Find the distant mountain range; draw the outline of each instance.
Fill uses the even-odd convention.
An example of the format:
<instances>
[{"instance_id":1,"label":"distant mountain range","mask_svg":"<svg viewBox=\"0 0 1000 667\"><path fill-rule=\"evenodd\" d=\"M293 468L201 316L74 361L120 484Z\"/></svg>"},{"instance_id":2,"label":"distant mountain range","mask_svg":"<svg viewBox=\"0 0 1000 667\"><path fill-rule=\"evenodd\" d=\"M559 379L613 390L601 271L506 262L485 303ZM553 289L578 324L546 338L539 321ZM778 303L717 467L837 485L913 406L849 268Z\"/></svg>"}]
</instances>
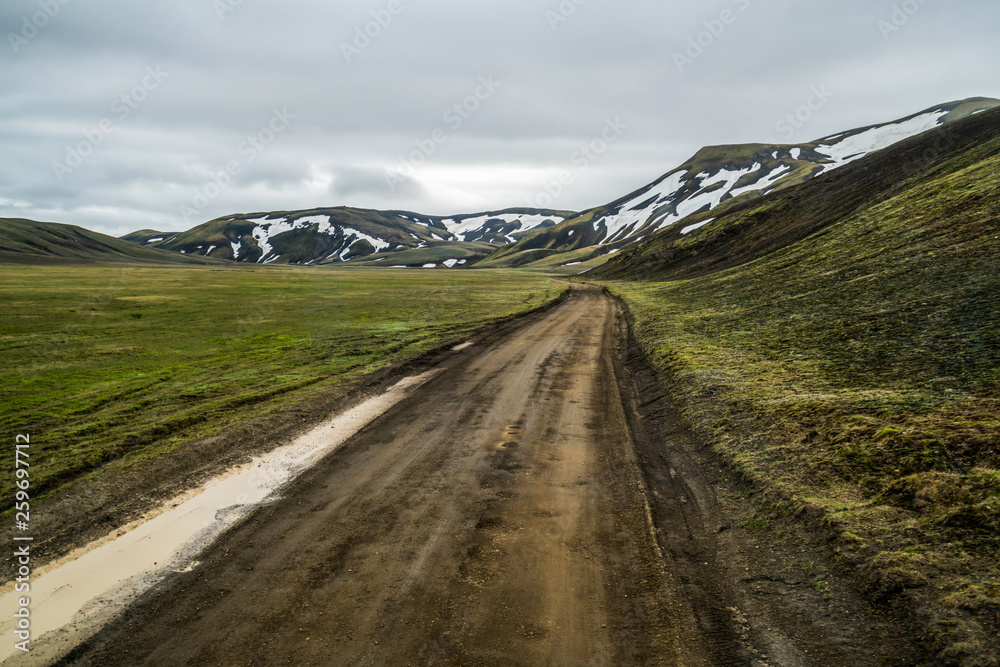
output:
<instances>
[{"instance_id":1,"label":"distant mountain range","mask_svg":"<svg viewBox=\"0 0 1000 667\"><path fill-rule=\"evenodd\" d=\"M896 121L855 129L797 145L748 144L706 147L700 150L687 162L648 185L609 204L590 209L495 252L484 264L492 266L576 266L581 272L603 263L609 255L638 242L661 230L678 226L683 234L693 233L729 206L793 186L830 172L911 137L998 106L1000 99L973 98L940 105Z\"/></svg>"},{"instance_id":2,"label":"distant mountain range","mask_svg":"<svg viewBox=\"0 0 1000 667\"><path fill-rule=\"evenodd\" d=\"M521 208L448 216L430 216L408 211L381 211L343 207L228 215L181 232L138 231L117 239L79 229L55 242L57 223L39 223L39 242L32 245L27 227L32 221L0 221L0 260L11 261L22 255L117 260L131 256L144 261L169 261L216 260L246 263L310 265L375 264L398 267L528 267L578 273L600 266L613 254L663 229L678 228L683 235L693 233L732 206L821 176L910 137L1000 106L1000 99L972 98L933 107L899 120L851 130L797 145L749 144L705 147L683 164L649 184L613 202L581 212Z\"/></svg>"},{"instance_id":3,"label":"distant mountain range","mask_svg":"<svg viewBox=\"0 0 1000 667\"><path fill-rule=\"evenodd\" d=\"M381 211L338 207L305 210L231 215L208 222L185 232L173 233L144 230L122 237L145 246L187 254L262 264L272 263L310 265L387 261L396 266L460 266L481 259L503 245L515 243L533 231L553 226L573 216L574 212L516 208L491 212L441 217L403 211Z\"/></svg>"}]
</instances>

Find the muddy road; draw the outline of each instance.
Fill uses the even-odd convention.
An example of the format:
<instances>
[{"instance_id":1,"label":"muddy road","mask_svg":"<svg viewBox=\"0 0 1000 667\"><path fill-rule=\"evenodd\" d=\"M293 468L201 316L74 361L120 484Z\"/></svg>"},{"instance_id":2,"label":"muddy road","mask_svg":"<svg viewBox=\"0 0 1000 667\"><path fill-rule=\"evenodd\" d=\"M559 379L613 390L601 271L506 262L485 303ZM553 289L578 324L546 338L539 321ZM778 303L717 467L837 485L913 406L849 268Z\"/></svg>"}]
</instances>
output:
<instances>
[{"instance_id":1,"label":"muddy road","mask_svg":"<svg viewBox=\"0 0 1000 667\"><path fill-rule=\"evenodd\" d=\"M637 463L636 406L614 352L622 327L618 304L595 289L583 288L554 309L531 316L515 333L459 352L442 365L439 374L293 483L279 500L260 509L209 548L195 569L166 581L63 662L84 665L712 665L768 664L730 608L738 593L725 585L737 557L717 555L718 518L708 491L681 487L669 465L661 475L642 473ZM774 664L808 664L791 654Z\"/></svg>"}]
</instances>

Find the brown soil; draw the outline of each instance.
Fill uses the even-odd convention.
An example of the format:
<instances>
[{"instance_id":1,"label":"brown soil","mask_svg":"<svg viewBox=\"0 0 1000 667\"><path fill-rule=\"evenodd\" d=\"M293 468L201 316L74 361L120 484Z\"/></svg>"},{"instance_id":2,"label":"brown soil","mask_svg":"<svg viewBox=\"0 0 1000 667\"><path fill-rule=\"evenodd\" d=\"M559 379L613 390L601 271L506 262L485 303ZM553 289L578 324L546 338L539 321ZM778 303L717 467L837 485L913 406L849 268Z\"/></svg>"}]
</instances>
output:
<instances>
[{"instance_id":1,"label":"brown soil","mask_svg":"<svg viewBox=\"0 0 1000 667\"><path fill-rule=\"evenodd\" d=\"M811 581L796 559L820 560L824 549L807 534L774 548L741 527L752 508L733 483L718 481L726 473L694 441L633 348L618 304L596 289L581 288L557 308L524 320L521 328L443 359L441 373L297 480L279 500L258 510L201 555L199 567L164 582L62 663L82 665L646 665L860 665L921 663L899 625L870 611L835 572L825 576L828 598Z\"/></svg>"},{"instance_id":2,"label":"brown soil","mask_svg":"<svg viewBox=\"0 0 1000 667\"><path fill-rule=\"evenodd\" d=\"M169 454L128 464L108 466L99 470L94 478L86 478L33 503L32 527L38 537L33 544L33 563L36 568L51 562L138 519L184 492L198 487L226 470L291 441L314 428L332 415L345 411L369 397L380 393L403 377L421 373L450 357L452 347L468 338L451 340L414 358L393 364L356 381L332 388L320 397L306 402L300 401L269 415L266 420L246 422L226 434L197 440ZM505 318L471 338L484 344L507 335L534 317L539 317L562 302L565 295L552 303L522 314ZM8 559L0 563L0 581L13 580L16 563Z\"/></svg>"}]
</instances>

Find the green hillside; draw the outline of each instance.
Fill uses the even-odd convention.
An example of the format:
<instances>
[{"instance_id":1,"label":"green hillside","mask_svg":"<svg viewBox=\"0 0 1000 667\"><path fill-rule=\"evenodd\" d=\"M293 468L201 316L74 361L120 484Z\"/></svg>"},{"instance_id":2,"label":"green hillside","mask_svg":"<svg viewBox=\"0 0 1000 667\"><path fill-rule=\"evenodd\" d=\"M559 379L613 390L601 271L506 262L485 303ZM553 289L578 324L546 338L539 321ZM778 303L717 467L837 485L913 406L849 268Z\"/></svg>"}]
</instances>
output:
<instances>
[{"instance_id":1,"label":"green hillside","mask_svg":"<svg viewBox=\"0 0 1000 667\"><path fill-rule=\"evenodd\" d=\"M699 434L758 488L761 511L756 526L781 540L780 522L803 517L833 534L829 545L845 568L863 579L875 601L902 605L911 612L940 658L950 664L996 664L1000 659L1000 314L1000 113L994 109L915 138L805 184L733 208L688 237L670 229L619 255L600 270L609 288L626 301L635 320L635 334Z\"/></svg>"},{"instance_id":2,"label":"green hillside","mask_svg":"<svg viewBox=\"0 0 1000 667\"><path fill-rule=\"evenodd\" d=\"M129 241L105 235L75 226L22 219L0 218L0 263L44 263L74 261L182 263L206 263L210 261L145 247Z\"/></svg>"},{"instance_id":3,"label":"green hillside","mask_svg":"<svg viewBox=\"0 0 1000 667\"><path fill-rule=\"evenodd\" d=\"M332 395L370 373L442 346L463 341L474 332L554 300L565 288L541 276L511 272L394 271L235 266L144 266L133 263L114 266L0 266L0 297L5 307L0 326L0 420L11 433L34 433L32 454L45 463L32 471L33 496L47 496L68 484L133 470L174 455L207 438L216 439L250 421L258 431L303 407ZM0 491L7 512L13 509L14 477L10 476ZM223 460L227 452L211 450L207 461ZM205 465L204 451L185 465Z\"/></svg>"},{"instance_id":4,"label":"green hillside","mask_svg":"<svg viewBox=\"0 0 1000 667\"><path fill-rule=\"evenodd\" d=\"M937 131L943 131L954 123L1000 105L1000 100L978 97L942 104L897 121L858 128L802 144L748 144L709 146L702 148L690 159L656 181L610 203L587 210L552 227L536 230L515 244L497 250L482 264L495 267L514 266L530 267L544 257L559 264L558 255L577 251L584 247L594 247L599 254L631 246L653 234L662 226L678 230L774 192L793 187L841 166L831 157L830 146L842 143L854 149L842 149L842 159L854 159L868 151L864 146L884 145L874 138L884 136L899 138L921 132L927 123L941 123ZM615 222L620 216L634 219L620 229Z\"/></svg>"}]
</instances>

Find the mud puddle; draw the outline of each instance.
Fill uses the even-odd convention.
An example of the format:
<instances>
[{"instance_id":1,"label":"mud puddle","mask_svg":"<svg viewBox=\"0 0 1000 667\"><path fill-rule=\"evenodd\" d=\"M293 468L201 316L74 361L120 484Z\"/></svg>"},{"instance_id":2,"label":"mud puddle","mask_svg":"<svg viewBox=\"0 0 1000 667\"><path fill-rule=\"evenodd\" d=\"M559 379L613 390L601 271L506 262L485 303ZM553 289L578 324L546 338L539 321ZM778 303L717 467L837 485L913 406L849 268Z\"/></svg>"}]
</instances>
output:
<instances>
[{"instance_id":1,"label":"mud puddle","mask_svg":"<svg viewBox=\"0 0 1000 667\"><path fill-rule=\"evenodd\" d=\"M379 396L375 396L325 422L290 443L214 479L201 487L170 500L152 513L32 573L29 594L14 592L14 581L0 589L0 661L21 664L50 664L98 630L135 598L172 573L191 570L199 564L193 560L202 549L254 508L276 497L281 488L440 371L432 371L404 379ZM27 654L15 648L15 611L19 608L18 599L30 597L31 651Z\"/></svg>"}]
</instances>

